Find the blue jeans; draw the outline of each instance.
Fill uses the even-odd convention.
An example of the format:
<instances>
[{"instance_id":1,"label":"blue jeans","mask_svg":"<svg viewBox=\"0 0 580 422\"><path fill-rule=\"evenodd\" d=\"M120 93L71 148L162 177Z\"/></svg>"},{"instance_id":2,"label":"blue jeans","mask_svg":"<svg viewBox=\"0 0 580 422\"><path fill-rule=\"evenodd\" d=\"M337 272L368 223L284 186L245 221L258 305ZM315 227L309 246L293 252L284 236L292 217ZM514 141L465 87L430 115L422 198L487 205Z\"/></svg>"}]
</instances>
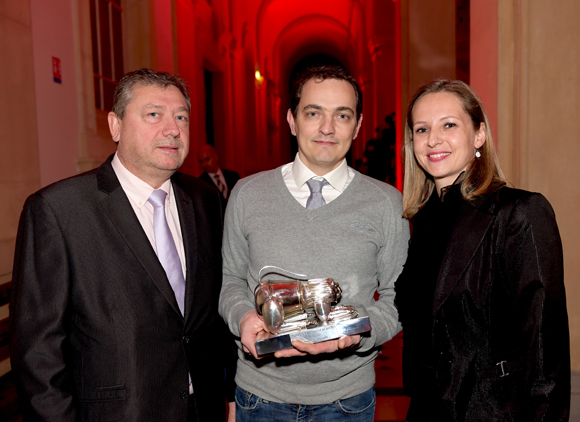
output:
<instances>
[{"instance_id":1,"label":"blue jeans","mask_svg":"<svg viewBox=\"0 0 580 422\"><path fill-rule=\"evenodd\" d=\"M236 422L272 422L277 421L284 422L288 421L299 422L373 422L375 410L375 394L374 387L358 395L328 404L322 405L300 405L267 401L237 386L235 395L236 407Z\"/></svg>"}]
</instances>

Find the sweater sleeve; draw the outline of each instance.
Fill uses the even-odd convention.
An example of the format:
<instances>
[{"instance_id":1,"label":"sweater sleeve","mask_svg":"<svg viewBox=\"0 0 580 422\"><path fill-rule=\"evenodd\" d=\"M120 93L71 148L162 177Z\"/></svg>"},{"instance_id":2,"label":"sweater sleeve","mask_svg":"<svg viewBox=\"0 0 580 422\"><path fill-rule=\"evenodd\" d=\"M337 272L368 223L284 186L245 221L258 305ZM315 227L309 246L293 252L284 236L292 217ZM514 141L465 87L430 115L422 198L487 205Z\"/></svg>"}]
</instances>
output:
<instances>
[{"instance_id":1,"label":"sweater sleeve","mask_svg":"<svg viewBox=\"0 0 580 422\"><path fill-rule=\"evenodd\" d=\"M391 205L383 211L383 232L384 242L377 254L377 274L379 285L377 289L378 299L371 306L367 306L366 310L370 318L371 326L370 337L362 337L360 351L365 351L391 340L395 335L401 331L401 325L398 319L398 314L394 302L395 293L394 286L406 260L409 237L409 225L408 220L402 217L402 196L398 194L389 196Z\"/></svg>"},{"instance_id":2,"label":"sweater sleeve","mask_svg":"<svg viewBox=\"0 0 580 422\"><path fill-rule=\"evenodd\" d=\"M231 332L236 336L240 336L239 324L244 315L254 309L253 294L247 282L249 259L249 245L244 233L243 204L239 195L240 183L231 192L225 216L222 254L223 258L223 280L219 303L219 313L228 325Z\"/></svg>"}]
</instances>

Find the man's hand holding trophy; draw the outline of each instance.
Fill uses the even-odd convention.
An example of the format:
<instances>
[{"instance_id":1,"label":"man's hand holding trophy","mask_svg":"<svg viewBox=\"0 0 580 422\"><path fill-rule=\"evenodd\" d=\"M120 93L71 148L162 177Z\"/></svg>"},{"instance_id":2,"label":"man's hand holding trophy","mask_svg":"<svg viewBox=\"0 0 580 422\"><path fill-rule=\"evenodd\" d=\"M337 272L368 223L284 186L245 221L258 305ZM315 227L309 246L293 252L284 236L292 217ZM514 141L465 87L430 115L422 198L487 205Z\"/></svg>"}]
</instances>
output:
<instances>
[{"instance_id":1,"label":"man's hand holding trophy","mask_svg":"<svg viewBox=\"0 0 580 422\"><path fill-rule=\"evenodd\" d=\"M263 281L262 271L269 270L266 274L278 273L271 270L284 271L276 267L266 266L260 272L260 283L254 291L256 311L262 318L269 334L255 342L256 351L258 355L267 355L281 350L293 348L292 342L297 340L307 343L317 343L371 331L370 322L368 316L361 316L353 306L335 304L341 299L342 291L337 282L329 278L309 279L304 275L293 273L293 280L269 280Z\"/></svg>"}]
</instances>

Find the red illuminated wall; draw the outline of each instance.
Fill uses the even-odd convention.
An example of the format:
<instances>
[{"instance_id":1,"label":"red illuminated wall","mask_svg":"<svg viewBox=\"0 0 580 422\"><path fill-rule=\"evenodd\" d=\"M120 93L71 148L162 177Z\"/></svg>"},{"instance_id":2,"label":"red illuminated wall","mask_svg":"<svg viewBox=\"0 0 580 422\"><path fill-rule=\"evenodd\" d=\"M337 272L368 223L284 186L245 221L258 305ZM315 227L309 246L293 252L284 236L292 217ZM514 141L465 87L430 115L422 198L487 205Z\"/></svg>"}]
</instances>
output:
<instances>
[{"instance_id":1,"label":"red illuminated wall","mask_svg":"<svg viewBox=\"0 0 580 422\"><path fill-rule=\"evenodd\" d=\"M455 0L443 0L436 5L429 0L361 0L321 0L314 2L303 0L248 0L243 2L230 0L175 0L175 28L173 32L177 45L174 53L179 73L188 81L192 89L192 105L191 152L182 170L196 175L201 173L196 158L197 148L207 142L206 113L213 113L214 143L223 167L236 170L243 176L279 166L293 159L290 133L285 119L289 101L289 81L294 67L307 56L323 54L345 65L362 86L364 99L363 126L351 149L352 161L364 158L366 141L375 136L375 128L384 126L384 116L397 112L397 143L395 147L396 187L402 189L402 169L400 163L402 117L407 99L419 84L440 76L456 77ZM204 72L212 74L213 108L209 111L205 106ZM263 82L257 83L255 76L257 70L263 77Z\"/></svg>"}]
</instances>

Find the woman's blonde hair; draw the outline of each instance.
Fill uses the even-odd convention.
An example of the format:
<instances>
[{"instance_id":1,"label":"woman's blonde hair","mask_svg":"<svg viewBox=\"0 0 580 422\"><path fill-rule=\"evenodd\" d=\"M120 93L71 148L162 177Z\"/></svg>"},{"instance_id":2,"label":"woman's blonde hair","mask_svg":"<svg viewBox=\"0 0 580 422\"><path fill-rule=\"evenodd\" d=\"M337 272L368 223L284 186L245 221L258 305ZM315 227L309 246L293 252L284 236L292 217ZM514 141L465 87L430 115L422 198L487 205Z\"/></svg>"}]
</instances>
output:
<instances>
[{"instance_id":1,"label":"woman's blonde hair","mask_svg":"<svg viewBox=\"0 0 580 422\"><path fill-rule=\"evenodd\" d=\"M404 217L411 218L422 208L432 194L435 184L432 176L425 172L416 159L413 147L413 110L418 101L428 94L446 92L456 95L460 101L464 110L470 117L475 131L479 130L483 122L485 126L485 142L479 149L481 156L474 159L470 167L466 170L466 174L461 185L461 191L464 199L470 201L491 191L498 189L506 183L505 179L498 160L486 111L480 99L470 86L460 80L436 80L419 88L412 98L408 106L404 135L403 156L405 166L403 200Z\"/></svg>"}]
</instances>

